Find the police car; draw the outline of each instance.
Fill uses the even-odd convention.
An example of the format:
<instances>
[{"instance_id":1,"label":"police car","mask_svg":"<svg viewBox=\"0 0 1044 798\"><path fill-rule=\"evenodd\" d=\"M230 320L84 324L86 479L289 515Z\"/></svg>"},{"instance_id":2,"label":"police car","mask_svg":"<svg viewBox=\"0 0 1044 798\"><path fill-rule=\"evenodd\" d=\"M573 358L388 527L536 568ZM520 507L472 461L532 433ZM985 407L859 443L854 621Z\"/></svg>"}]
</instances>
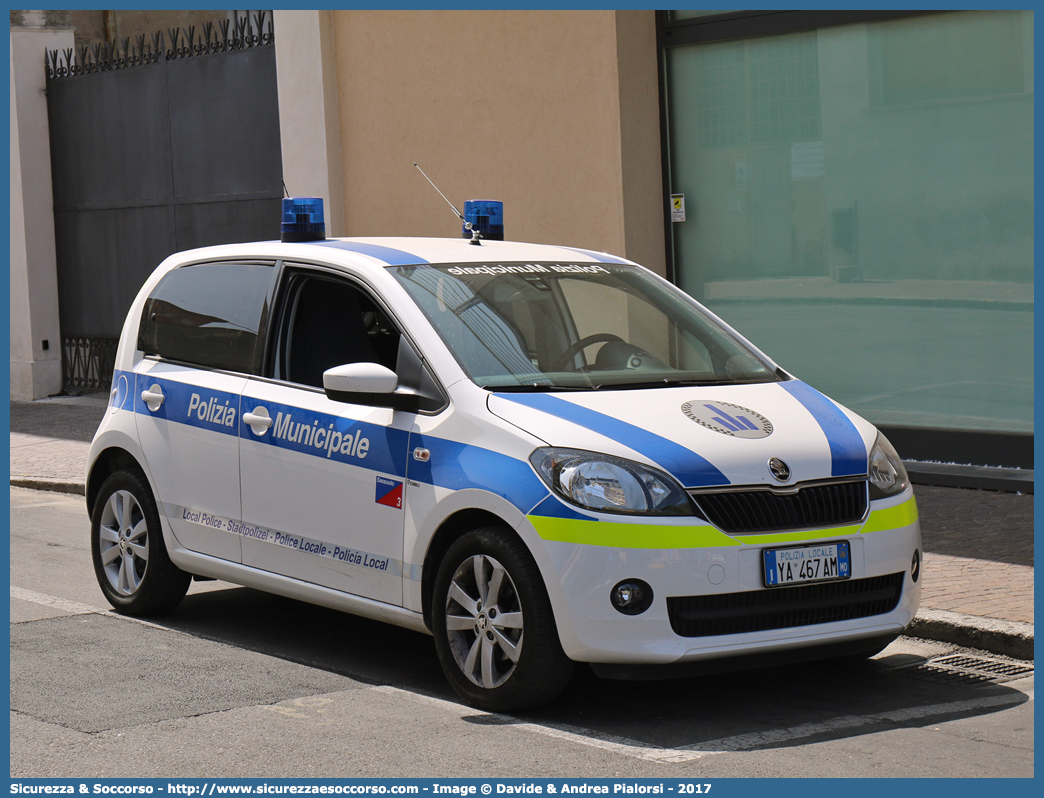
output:
<instances>
[{"instance_id":1,"label":"police car","mask_svg":"<svg viewBox=\"0 0 1044 798\"><path fill-rule=\"evenodd\" d=\"M183 598L193 577L220 579L432 634L443 670L457 693L474 706L501 712L551 702L565 687L574 663L587 663L606 677L673 675L740 664L876 653L911 622L919 604L921 543L915 500L900 458L873 426L788 373L734 330L668 282L629 260L581 249L480 239L322 238L321 233L303 239L219 246L179 253L160 264L130 308L118 349L110 405L90 450L86 482L94 567L105 598L120 612L141 615L170 610Z\"/></svg>"}]
</instances>

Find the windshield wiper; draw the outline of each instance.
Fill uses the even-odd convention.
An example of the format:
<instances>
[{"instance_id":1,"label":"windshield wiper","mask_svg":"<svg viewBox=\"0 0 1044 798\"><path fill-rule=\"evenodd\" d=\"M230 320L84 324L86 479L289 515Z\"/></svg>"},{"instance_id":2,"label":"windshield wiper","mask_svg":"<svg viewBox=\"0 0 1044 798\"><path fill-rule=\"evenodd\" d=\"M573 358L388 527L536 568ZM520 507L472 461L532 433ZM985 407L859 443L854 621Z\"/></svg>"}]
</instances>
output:
<instances>
[{"instance_id":1,"label":"windshield wiper","mask_svg":"<svg viewBox=\"0 0 1044 798\"><path fill-rule=\"evenodd\" d=\"M551 384L512 384L508 385L482 386L485 390L493 392L542 392L565 391L588 391L597 390L603 387L602 385L580 386L571 386Z\"/></svg>"},{"instance_id":2,"label":"windshield wiper","mask_svg":"<svg viewBox=\"0 0 1044 798\"><path fill-rule=\"evenodd\" d=\"M694 380L672 379L664 379L645 382L635 382L613 383L607 384L604 388L615 390L635 390L690 386L700 386L732 384L733 380L724 379L716 380Z\"/></svg>"},{"instance_id":3,"label":"windshield wiper","mask_svg":"<svg viewBox=\"0 0 1044 798\"><path fill-rule=\"evenodd\" d=\"M632 389L648 389L672 387L697 386L730 385L748 384L777 381L772 379L762 379L758 378L750 379L722 378L718 379L666 379L644 382L609 384L604 387L608 388L625 390Z\"/></svg>"}]
</instances>

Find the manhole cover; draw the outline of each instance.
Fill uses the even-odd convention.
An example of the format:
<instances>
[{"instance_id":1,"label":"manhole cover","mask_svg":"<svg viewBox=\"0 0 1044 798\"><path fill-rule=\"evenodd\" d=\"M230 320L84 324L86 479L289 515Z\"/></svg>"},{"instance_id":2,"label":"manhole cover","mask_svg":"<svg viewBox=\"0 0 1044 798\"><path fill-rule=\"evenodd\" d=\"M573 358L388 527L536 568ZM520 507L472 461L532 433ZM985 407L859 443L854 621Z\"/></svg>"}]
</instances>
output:
<instances>
[{"instance_id":1,"label":"manhole cover","mask_svg":"<svg viewBox=\"0 0 1044 798\"><path fill-rule=\"evenodd\" d=\"M1010 681L1031 675L1034 669L1032 663L997 659L961 654L951 654L933 658L929 660L899 669L903 673L918 678L951 684L996 684Z\"/></svg>"}]
</instances>

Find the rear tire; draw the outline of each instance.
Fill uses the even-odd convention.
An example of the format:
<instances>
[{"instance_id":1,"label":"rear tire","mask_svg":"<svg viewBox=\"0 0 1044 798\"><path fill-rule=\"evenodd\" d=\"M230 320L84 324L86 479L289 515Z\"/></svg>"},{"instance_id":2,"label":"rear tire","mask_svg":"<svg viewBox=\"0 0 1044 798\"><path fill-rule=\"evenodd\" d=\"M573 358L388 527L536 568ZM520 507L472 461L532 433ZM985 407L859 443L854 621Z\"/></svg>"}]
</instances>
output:
<instances>
[{"instance_id":1,"label":"rear tire","mask_svg":"<svg viewBox=\"0 0 1044 798\"><path fill-rule=\"evenodd\" d=\"M105 480L96 499L92 515L91 538L92 557L98 582L107 600L119 612L131 615L144 615L163 612L176 606L185 596L192 576L179 569L171 562L164 543L159 515L154 498L143 474L132 470L123 470L114 473Z\"/></svg>"},{"instance_id":2,"label":"rear tire","mask_svg":"<svg viewBox=\"0 0 1044 798\"><path fill-rule=\"evenodd\" d=\"M468 532L452 544L440 564L435 583L432 616L436 648L442 668L455 691L470 705L487 711L507 712L534 708L551 702L564 690L574 667L561 648L549 599L537 566L523 543L504 527L485 527Z\"/></svg>"}]
</instances>

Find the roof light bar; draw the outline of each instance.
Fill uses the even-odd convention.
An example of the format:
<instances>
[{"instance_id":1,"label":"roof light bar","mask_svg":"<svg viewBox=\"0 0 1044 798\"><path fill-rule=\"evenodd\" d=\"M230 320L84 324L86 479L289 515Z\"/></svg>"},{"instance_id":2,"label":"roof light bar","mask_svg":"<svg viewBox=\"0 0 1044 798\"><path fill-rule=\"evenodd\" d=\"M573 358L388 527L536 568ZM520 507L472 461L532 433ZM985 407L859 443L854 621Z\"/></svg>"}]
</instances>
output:
<instances>
[{"instance_id":1,"label":"roof light bar","mask_svg":"<svg viewBox=\"0 0 1044 798\"><path fill-rule=\"evenodd\" d=\"M302 242L322 240L326 239L323 202L323 198L301 197L282 199L281 241L286 242Z\"/></svg>"}]
</instances>

